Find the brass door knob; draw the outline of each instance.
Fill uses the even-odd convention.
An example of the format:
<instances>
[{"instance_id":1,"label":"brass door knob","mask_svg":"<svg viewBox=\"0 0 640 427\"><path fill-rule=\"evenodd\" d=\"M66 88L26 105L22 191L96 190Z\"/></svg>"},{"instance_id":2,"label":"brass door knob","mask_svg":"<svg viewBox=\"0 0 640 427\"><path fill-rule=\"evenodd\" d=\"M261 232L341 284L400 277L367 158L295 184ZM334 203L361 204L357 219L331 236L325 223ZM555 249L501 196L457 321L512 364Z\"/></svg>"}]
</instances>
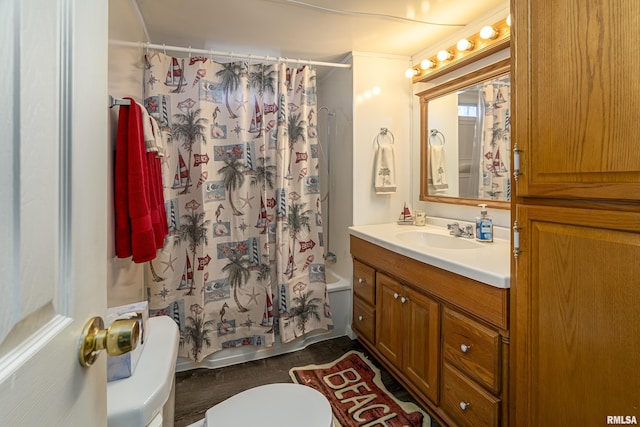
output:
<instances>
[{"instance_id":1,"label":"brass door knob","mask_svg":"<svg viewBox=\"0 0 640 427\"><path fill-rule=\"evenodd\" d=\"M108 329L104 329L104 323L101 317L92 317L85 325L80 340L79 359L81 366L86 367L91 366L98 357L100 350L106 349L108 355L112 356L116 356L127 353L135 349L138 343L140 328L138 321L134 319L125 319L115 320Z\"/></svg>"}]
</instances>

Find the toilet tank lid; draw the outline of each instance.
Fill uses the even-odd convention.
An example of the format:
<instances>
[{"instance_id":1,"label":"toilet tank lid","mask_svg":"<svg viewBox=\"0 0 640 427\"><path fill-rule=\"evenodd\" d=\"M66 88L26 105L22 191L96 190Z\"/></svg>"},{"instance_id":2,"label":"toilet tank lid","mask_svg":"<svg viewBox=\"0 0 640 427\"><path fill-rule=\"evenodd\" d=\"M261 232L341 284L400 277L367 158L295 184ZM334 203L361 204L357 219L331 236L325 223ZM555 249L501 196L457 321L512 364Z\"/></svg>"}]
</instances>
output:
<instances>
[{"instance_id":1,"label":"toilet tank lid","mask_svg":"<svg viewBox=\"0 0 640 427\"><path fill-rule=\"evenodd\" d=\"M162 408L169 398L174 381L179 339L179 333L178 328L174 320L166 316L161 316L148 319L148 335L139 361L134 373L131 377L107 383L107 405L108 427L146 426Z\"/></svg>"}]
</instances>

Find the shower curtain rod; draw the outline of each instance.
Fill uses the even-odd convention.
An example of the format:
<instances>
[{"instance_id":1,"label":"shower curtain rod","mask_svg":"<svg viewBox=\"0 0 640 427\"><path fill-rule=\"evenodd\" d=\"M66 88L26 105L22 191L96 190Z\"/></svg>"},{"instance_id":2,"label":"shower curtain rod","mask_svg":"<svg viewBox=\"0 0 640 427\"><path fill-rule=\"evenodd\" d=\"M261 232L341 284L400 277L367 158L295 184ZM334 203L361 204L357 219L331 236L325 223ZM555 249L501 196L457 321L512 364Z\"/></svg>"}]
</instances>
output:
<instances>
[{"instance_id":1,"label":"shower curtain rod","mask_svg":"<svg viewBox=\"0 0 640 427\"><path fill-rule=\"evenodd\" d=\"M317 61L294 58L259 55L243 54L239 53L218 51L214 50L198 49L187 47L170 46L162 44L156 44L120 41L110 41L110 44L132 47L141 47L147 49L152 49L164 51L180 52L199 55L223 57L252 60L262 60L270 62L290 62L302 64L340 68L351 68L350 64Z\"/></svg>"}]
</instances>

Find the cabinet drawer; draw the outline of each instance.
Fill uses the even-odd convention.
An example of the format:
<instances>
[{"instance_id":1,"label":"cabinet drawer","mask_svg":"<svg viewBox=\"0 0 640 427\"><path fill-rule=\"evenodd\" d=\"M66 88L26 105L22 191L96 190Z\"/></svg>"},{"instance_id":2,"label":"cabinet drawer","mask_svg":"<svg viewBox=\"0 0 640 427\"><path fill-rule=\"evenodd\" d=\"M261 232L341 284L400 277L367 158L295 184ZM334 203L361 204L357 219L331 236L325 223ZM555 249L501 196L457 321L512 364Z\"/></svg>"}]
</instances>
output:
<instances>
[{"instance_id":1,"label":"cabinet drawer","mask_svg":"<svg viewBox=\"0 0 640 427\"><path fill-rule=\"evenodd\" d=\"M499 425L499 420L500 400L488 393L453 367L445 362L443 373L443 385L441 406L450 417L455 420L457 425L461 426L476 427L490 427Z\"/></svg>"},{"instance_id":2,"label":"cabinet drawer","mask_svg":"<svg viewBox=\"0 0 640 427\"><path fill-rule=\"evenodd\" d=\"M500 336L498 332L490 329L467 317L446 307L443 316L443 350L445 358L449 363L498 395L500 389Z\"/></svg>"},{"instance_id":3,"label":"cabinet drawer","mask_svg":"<svg viewBox=\"0 0 640 427\"><path fill-rule=\"evenodd\" d=\"M353 303L353 317L352 328L363 338L371 343L375 343L374 337L375 325L375 310L359 298L355 297Z\"/></svg>"},{"instance_id":4,"label":"cabinet drawer","mask_svg":"<svg viewBox=\"0 0 640 427\"><path fill-rule=\"evenodd\" d=\"M358 296L371 305L375 305L375 270L371 267L356 260L354 260L353 285L354 294Z\"/></svg>"}]
</instances>

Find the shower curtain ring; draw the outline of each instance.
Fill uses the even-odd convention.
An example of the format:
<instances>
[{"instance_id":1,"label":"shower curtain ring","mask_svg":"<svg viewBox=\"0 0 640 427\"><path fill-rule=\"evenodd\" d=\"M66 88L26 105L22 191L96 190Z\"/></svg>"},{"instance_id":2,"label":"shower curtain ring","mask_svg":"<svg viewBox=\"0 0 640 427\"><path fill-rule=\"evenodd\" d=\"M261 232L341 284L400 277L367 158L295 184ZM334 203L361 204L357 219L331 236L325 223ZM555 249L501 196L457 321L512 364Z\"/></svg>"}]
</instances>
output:
<instances>
[{"instance_id":1,"label":"shower curtain ring","mask_svg":"<svg viewBox=\"0 0 640 427\"><path fill-rule=\"evenodd\" d=\"M191 46L189 46L188 49L188 57L191 61Z\"/></svg>"},{"instance_id":2,"label":"shower curtain ring","mask_svg":"<svg viewBox=\"0 0 640 427\"><path fill-rule=\"evenodd\" d=\"M163 52L166 57L167 52L166 54L166 46L163 42Z\"/></svg>"}]
</instances>

